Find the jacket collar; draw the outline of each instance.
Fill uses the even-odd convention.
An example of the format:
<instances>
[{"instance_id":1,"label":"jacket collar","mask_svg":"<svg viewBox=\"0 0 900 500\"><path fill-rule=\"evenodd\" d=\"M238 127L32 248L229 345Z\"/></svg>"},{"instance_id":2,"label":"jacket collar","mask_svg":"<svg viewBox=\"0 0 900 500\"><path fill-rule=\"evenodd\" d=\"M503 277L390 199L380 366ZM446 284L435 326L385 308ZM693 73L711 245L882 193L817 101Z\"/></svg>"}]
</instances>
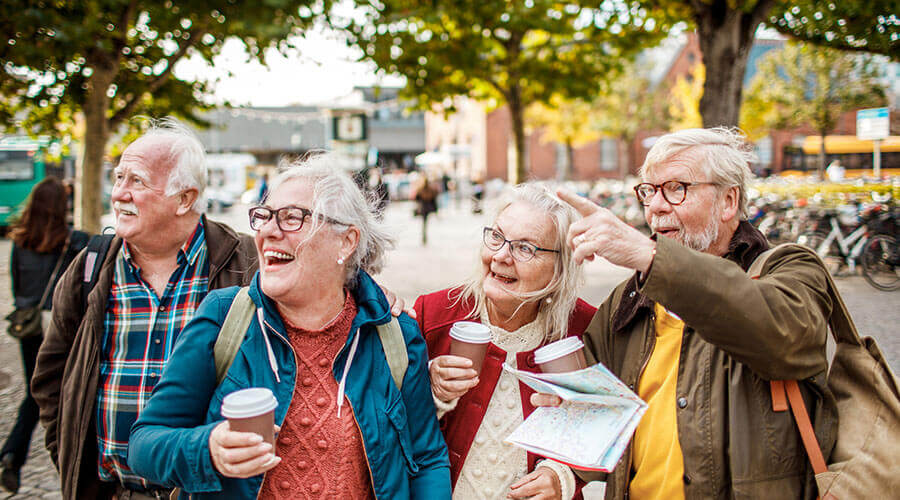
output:
<instances>
[{"instance_id":1,"label":"jacket collar","mask_svg":"<svg viewBox=\"0 0 900 500\"><path fill-rule=\"evenodd\" d=\"M208 220L205 214L200 217L205 230L209 263L209 280L211 284L220 270L225 267L231 257L239 245L240 239L237 233L232 229L226 225L214 221Z\"/></svg>"},{"instance_id":2,"label":"jacket collar","mask_svg":"<svg viewBox=\"0 0 900 500\"><path fill-rule=\"evenodd\" d=\"M365 271L359 271L355 281L355 285L350 290L357 304L357 314L353 322L350 338L360 325L370 323L377 325L390 321L391 317L389 305L381 289L373 279ZM249 288L249 295L257 306L262 306L265 322L280 333L285 333L285 327L274 301L263 293L260 286L260 275L258 270L254 275Z\"/></svg>"},{"instance_id":3,"label":"jacket collar","mask_svg":"<svg viewBox=\"0 0 900 500\"><path fill-rule=\"evenodd\" d=\"M747 221L741 221L730 241L728 253L723 257L738 264L746 271L757 257L770 247L764 235ZM639 291L637 272L626 282L620 303L614 315L612 324L613 330L617 332L622 331L639 315L648 313L653 308L653 301Z\"/></svg>"}]
</instances>

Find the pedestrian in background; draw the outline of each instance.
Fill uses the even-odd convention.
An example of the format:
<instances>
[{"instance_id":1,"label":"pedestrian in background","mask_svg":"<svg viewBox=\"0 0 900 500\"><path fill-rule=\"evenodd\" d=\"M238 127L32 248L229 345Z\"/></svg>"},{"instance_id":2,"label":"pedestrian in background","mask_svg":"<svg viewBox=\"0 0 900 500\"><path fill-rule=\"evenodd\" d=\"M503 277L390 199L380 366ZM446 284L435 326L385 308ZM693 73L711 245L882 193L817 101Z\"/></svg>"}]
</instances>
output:
<instances>
[{"instance_id":1,"label":"pedestrian in background","mask_svg":"<svg viewBox=\"0 0 900 500\"><path fill-rule=\"evenodd\" d=\"M436 189L426 176L422 175L419 186L415 189L413 197L417 204L415 215L422 218L422 244L427 246L427 221L430 214L437 212L437 197L438 193Z\"/></svg>"},{"instance_id":2,"label":"pedestrian in background","mask_svg":"<svg viewBox=\"0 0 900 500\"><path fill-rule=\"evenodd\" d=\"M59 277L78 252L87 245L88 235L84 232L70 230L67 224L67 195L65 185L55 177L47 177L36 185L30 194L20 218L12 227L10 234L13 243L10 260L10 272L15 308L20 309L38 307L48 315L52 304L52 291ZM30 384L39 348L43 338L42 329L48 326L47 318L41 318L41 327L36 334L19 339L24 371L25 397L20 406L16 421L0 452L0 482L6 490L16 494L20 485L20 471L26 460L33 431L39 419L39 411L30 391Z\"/></svg>"}]
</instances>

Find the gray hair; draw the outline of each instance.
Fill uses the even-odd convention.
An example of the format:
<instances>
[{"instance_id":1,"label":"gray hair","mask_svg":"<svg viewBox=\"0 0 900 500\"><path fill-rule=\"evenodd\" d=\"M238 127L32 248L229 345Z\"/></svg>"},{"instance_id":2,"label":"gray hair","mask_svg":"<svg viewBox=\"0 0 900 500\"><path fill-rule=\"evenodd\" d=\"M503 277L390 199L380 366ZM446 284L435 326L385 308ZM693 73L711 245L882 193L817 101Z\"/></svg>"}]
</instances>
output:
<instances>
[{"instance_id":1,"label":"gray hair","mask_svg":"<svg viewBox=\"0 0 900 500\"><path fill-rule=\"evenodd\" d=\"M744 136L739 130L725 127L706 129L686 129L662 136L653 145L649 151L639 173L642 178L646 179L648 174L656 167L682 153L688 151L696 152L697 164L707 176L708 180L723 188L738 187L739 193L739 217L745 221L749 216L749 201L746 194L749 182L753 176L749 164L757 159L751 147L746 141Z\"/></svg>"},{"instance_id":2,"label":"gray hair","mask_svg":"<svg viewBox=\"0 0 900 500\"><path fill-rule=\"evenodd\" d=\"M583 268L575 263L572 257L572 248L565 243L569 225L579 218L578 213L569 205L558 198L551 189L544 185L536 183L525 183L510 188L505 191L494 211L493 221L510 205L520 202L534 207L537 212L547 214L553 222L556 246L561 252L556 255L553 278L543 289L520 295L523 304L530 302L540 302L536 321L540 329L544 334L544 341L553 341L566 337L570 318L576 304L579 285L583 280ZM480 267L464 284L457 301L473 301L473 312L477 312L482 318L487 317L487 300L483 287L484 273Z\"/></svg>"},{"instance_id":3,"label":"gray hair","mask_svg":"<svg viewBox=\"0 0 900 500\"><path fill-rule=\"evenodd\" d=\"M168 158L172 166L165 190L166 196L172 196L186 189L197 189L198 196L191 208L200 215L207 210L207 196L205 192L208 180L208 174L205 150L203 145L191 129L173 117L165 117L150 120L150 127L142 137L155 137L167 139L169 147Z\"/></svg>"},{"instance_id":4,"label":"gray hair","mask_svg":"<svg viewBox=\"0 0 900 500\"><path fill-rule=\"evenodd\" d=\"M377 274L384 267L386 251L395 248L395 240L386 227L376 216L377 199L372 195L367 196L347 173L341 169L339 160L333 153L318 152L280 165L279 173L270 184L269 193L273 192L281 185L290 180L306 180L313 185L313 206L309 207L312 212L310 238L328 224L336 231L345 231L351 227L359 229L359 243L352 255L345 259L346 267L345 284L354 288L358 271L362 270L370 274Z\"/></svg>"}]
</instances>

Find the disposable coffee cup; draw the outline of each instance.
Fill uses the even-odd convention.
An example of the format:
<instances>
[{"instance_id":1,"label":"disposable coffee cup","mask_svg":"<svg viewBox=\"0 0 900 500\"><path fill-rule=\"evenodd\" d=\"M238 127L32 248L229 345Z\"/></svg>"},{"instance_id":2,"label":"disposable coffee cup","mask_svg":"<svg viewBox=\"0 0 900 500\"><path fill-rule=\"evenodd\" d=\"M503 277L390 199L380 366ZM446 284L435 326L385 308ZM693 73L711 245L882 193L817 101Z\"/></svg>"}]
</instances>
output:
<instances>
[{"instance_id":1,"label":"disposable coffee cup","mask_svg":"<svg viewBox=\"0 0 900 500\"><path fill-rule=\"evenodd\" d=\"M451 355L466 357L472 361L474 369L480 374L481 369L491 337L491 333L489 328L481 323L464 321L453 323L449 333L451 338L450 351Z\"/></svg>"},{"instance_id":2,"label":"disposable coffee cup","mask_svg":"<svg viewBox=\"0 0 900 500\"><path fill-rule=\"evenodd\" d=\"M274 411L278 404L274 395L270 389L264 388L249 388L230 393L224 398L221 410L221 414L229 420L231 430L241 432L253 432L261 435L263 439L274 446Z\"/></svg>"},{"instance_id":3,"label":"disposable coffee cup","mask_svg":"<svg viewBox=\"0 0 900 500\"><path fill-rule=\"evenodd\" d=\"M549 373L558 373L576 371L584 368L587 366L583 351L584 343L576 337L568 337L547 345L536 350L534 358L536 364L540 365L542 372Z\"/></svg>"}]
</instances>

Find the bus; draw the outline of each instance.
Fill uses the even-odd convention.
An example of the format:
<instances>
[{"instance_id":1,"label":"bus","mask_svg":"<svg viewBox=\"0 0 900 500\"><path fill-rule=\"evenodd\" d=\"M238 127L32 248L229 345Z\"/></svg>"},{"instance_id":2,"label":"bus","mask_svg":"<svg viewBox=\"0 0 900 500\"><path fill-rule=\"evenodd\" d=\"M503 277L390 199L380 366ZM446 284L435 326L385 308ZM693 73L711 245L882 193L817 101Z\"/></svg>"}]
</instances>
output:
<instances>
[{"instance_id":1,"label":"bus","mask_svg":"<svg viewBox=\"0 0 900 500\"><path fill-rule=\"evenodd\" d=\"M0 230L4 230L10 224L10 219L18 213L22 205L34 186L44 178L46 172L43 157L43 153L47 144L47 140L35 140L27 137L17 136L0 137Z\"/></svg>"},{"instance_id":2,"label":"bus","mask_svg":"<svg viewBox=\"0 0 900 500\"><path fill-rule=\"evenodd\" d=\"M846 170L846 176L851 177L862 175L871 175L873 167L873 142L860 140L853 136L835 136L825 136L826 166L837 159ZM781 174L804 173L815 173L817 169L819 152L821 141L820 136L807 136L801 147L791 146L784 146L784 168ZM881 141L880 147L882 175L900 175L900 136L891 136Z\"/></svg>"}]
</instances>

